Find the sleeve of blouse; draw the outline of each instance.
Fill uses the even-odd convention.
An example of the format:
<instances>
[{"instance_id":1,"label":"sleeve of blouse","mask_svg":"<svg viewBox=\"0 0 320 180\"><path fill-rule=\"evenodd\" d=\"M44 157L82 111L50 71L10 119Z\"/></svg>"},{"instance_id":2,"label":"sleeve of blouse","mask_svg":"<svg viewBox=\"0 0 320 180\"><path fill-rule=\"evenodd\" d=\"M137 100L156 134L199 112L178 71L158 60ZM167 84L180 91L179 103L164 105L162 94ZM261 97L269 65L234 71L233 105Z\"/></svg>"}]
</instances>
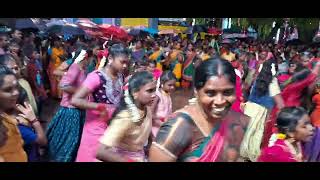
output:
<instances>
[{"instance_id":1,"label":"sleeve of blouse","mask_svg":"<svg viewBox=\"0 0 320 180\"><path fill-rule=\"evenodd\" d=\"M67 74L63 76L60 84L61 87L69 86L73 84L76 80L80 72L80 69L77 64L72 64L67 72Z\"/></svg>"},{"instance_id":2,"label":"sleeve of blouse","mask_svg":"<svg viewBox=\"0 0 320 180\"><path fill-rule=\"evenodd\" d=\"M182 113L177 113L179 114L175 114L171 117L161 126L154 143L153 144L157 147L162 150L169 155L175 158L177 158L182 151L191 143L192 133L190 120L192 119L187 115Z\"/></svg>"},{"instance_id":3,"label":"sleeve of blouse","mask_svg":"<svg viewBox=\"0 0 320 180\"><path fill-rule=\"evenodd\" d=\"M104 145L111 147L117 147L126 133L130 128L133 122L132 122L128 113L129 112L124 111L123 112L119 112L119 114L114 118L102 137L100 138L99 142Z\"/></svg>"},{"instance_id":4,"label":"sleeve of blouse","mask_svg":"<svg viewBox=\"0 0 320 180\"><path fill-rule=\"evenodd\" d=\"M91 72L93 73L88 74L87 78L85 80L82 85L88 88L89 90L93 92L96 88L98 88L100 84L100 80L99 75L95 72Z\"/></svg>"},{"instance_id":5,"label":"sleeve of blouse","mask_svg":"<svg viewBox=\"0 0 320 180\"><path fill-rule=\"evenodd\" d=\"M281 93L280 86L279 86L277 78L273 78L272 81L269 86L269 92L271 97L273 97Z\"/></svg>"},{"instance_id":6,"label":"sleeve of blouse","mask_svg":"<svg viewBox=\"0 0 320 180\"><path fill-rule=\"evenodd\" d=\"M289 88L295 91L301 91L306 87L312 83L317 77L317 75L312 73L310 73L305 79L298 82L296 82L288 86L288 88Z\"/></svg>"}]
</instances>

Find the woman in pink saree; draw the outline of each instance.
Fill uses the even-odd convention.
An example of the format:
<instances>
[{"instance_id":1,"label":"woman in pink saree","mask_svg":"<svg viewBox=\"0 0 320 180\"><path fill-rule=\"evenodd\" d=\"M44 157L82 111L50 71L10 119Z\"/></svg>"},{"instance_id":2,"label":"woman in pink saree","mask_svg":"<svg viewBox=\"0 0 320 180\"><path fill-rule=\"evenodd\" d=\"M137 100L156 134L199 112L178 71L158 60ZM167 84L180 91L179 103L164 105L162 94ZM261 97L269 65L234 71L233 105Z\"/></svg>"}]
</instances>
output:
<instances>
[{"instance_id":1,"label":"woman in pink saree","mask_svg":"<svg viewBox=\"0 0 320 180\"><path fill-rule=\"evenodd\" d=\"M236 79L236 75L232 66L228 61L217 58L202 62L196 69L195 76L196 101L174 113L166 119L165 123L161 127L154 141L151 146L149 153L149 161L171 162L175 161L192 162L232 162L241 161L240 152L241 143L249 121L249 117L230 109L236 98L235 91Z\"/></svg>"}]
</instances>

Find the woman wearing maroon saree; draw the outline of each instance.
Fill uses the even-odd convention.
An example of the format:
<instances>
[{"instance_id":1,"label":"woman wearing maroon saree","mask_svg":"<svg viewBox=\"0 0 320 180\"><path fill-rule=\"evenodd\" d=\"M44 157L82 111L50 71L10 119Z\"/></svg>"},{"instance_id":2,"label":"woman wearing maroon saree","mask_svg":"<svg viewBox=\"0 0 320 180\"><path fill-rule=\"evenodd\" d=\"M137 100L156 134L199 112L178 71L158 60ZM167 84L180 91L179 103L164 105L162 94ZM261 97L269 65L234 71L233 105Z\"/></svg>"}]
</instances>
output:
<instances>
[{"instance_id":1,"label":"woman wearing maroon saree","mask_svg":"<svg viewBox=\"0 0 320 180\"><path fill-rule=\"evenodd\" d=\"M169 117L167 121L161 126L156 138L151 147L149 153L149 161L164 161L168 162L177 161L200 162L212 162L225 161L229 162L240 161L240 148L243 137L249 121L249 117L230 109L236 98L235 91L236 77L233 66L228 61L217 58L215 59L210 59L201 63L196 69L195 76L195 90L196 102L179 110Z\"/></svg>"}]
</instances>

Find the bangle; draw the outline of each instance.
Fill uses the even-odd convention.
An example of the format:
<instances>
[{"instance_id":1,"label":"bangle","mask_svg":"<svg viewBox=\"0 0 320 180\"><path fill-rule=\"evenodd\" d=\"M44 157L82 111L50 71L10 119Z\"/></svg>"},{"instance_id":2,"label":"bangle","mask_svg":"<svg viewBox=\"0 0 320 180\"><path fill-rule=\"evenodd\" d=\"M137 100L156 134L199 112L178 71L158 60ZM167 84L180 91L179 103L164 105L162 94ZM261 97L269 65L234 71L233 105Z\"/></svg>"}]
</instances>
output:
<instances>
[{"instance_id":1,"label":"bangle","mask_svg":"<svg viewBox=\"0 0 320 180\"><path fill-rule=\"evenodd\" d=\"M40 121L36 118L33 120L29 122L32 124L32 125L37 122L38 122Z\"/></svg>"}]
</instances>

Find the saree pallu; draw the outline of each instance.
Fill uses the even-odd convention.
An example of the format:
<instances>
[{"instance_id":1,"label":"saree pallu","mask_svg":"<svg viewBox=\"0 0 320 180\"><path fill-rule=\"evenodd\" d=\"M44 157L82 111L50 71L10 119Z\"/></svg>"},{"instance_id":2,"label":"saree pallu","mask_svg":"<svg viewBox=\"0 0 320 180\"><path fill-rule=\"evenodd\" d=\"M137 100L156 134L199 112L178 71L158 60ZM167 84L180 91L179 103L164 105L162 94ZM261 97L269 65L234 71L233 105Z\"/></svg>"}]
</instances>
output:
<instances>
[{"instance_id":1,"label":"saree pallu","mask_svg":"<svg viewBox=\"0 0 320 180\"><path fill-rule=\"evenodd\" d=\"M177 50L173 52L170 56L170 69L173 73L177 79L176 86L176 87L180 87L180 83L182 76L182 63L180 63L184 61L184 57L181 52L182 51Z\"/></svg>"},{"instance_id":2,"label":"saree pallu","mask_svg":"<svg viewBox=\"0 0 320 180\"><path fill-rule=\"evenodd\" d=\"M182 75L182 64L177 62L174 67L173 72L173 73L177 79L176 86L176 87L180 87L180 82Z\"/></svg>"},{"instance_id":3,"label":"saree pallu","mask_svg":"<svg viewBox=\"0 0 320 180\"><path fill-rule=\"evenodd\" d=\"M187 55L187 59L185 61L183 65L183 76L182 74L183 80L189 81L192 81L194 70L193 61L196 56L196 53L191 53L193 54Z\"/></svg>"},{"instance_id":4,"label":"saree pallu","mask_svg":"<svg viewBox=\"0 0 320 180\"><path fill-rule=\"evenodd\" d=\"M274 107L271 112L269 117L265 124L265 128L262 142L261 147L262 149L266 147L268 147L269 142L271 137L274 132L274 127L275 129L276 122L278 111L279 111L277 107Z\"/></svg>"},{"instance_id":5,"label":"saree pallu","mask_svg":"<svg viewBox=\"0 0 320 180\"><path fill-rule=\"evenodd\" d=\"M205 138L198 148L191 152L186 154L180 158L185 160L188 159L188 161L193 162L214 162L218 161L219 155L220 155L222 151L224 146L227 123L224 121L220 122L222 123L216 125L211 132L208 137Z\"/></svg>"},{"instance_id":6,"label":"saree pallu","mask_svg":"<svg viewBox=\"0 0 320 180\"><path fill-rule=\"evenodd\" d=\"M227 124L226 122L222 122L221 125L217 126L216 127L210 135L210 140L202 153L202 154L199 159L195 160L195 162L216 162L218 159L219 155L221 152L224 146L225 135Z\"/></svg>"},{"instance_id":7,"label":"saree pallu","mask_svg":"<svg viewBox=\"0 0 320 180\"><path fill-rule=\"evenodd\" d=\"M62 92L59 87L60 79L61 78L56 77L53 73L62 63L62 61L59 56L61 56L64 54L64 50L60 48L52 48L51 60L50 60L47 72L49 77L51 91L51 95L56 98L61 98L62 96Z\"/></svg>"},{"instance_id":8,"label":"saree pallu","mask_svg":"<svg viewBox=\"0 0 320 180\"><path fill-rule=\"evenodd\" d=\"M149 60L154 61L156 61L156 68L162 71L163 69L162 70L161 57L162 53L159 49L159 51L154 52L149 56Z\"/></svg>"},{"instance_id":9,"label":"saree pallu","mask_svg":"<svg viewBox=\"0 0 320 180\"><path fill-rule=\"evenodd\" d=\"M252 161L255 162L260 154L261 148L261 142L263 137L265 122L268 116L268 109L258 104L250 102L247 102L244 108L244 114L250 117L251 117L251 121L250 121L246 132L244 138L242 142L241 149L240 153L242 157L249 158L251 162Z\"/></svg>"}]
</instances>

